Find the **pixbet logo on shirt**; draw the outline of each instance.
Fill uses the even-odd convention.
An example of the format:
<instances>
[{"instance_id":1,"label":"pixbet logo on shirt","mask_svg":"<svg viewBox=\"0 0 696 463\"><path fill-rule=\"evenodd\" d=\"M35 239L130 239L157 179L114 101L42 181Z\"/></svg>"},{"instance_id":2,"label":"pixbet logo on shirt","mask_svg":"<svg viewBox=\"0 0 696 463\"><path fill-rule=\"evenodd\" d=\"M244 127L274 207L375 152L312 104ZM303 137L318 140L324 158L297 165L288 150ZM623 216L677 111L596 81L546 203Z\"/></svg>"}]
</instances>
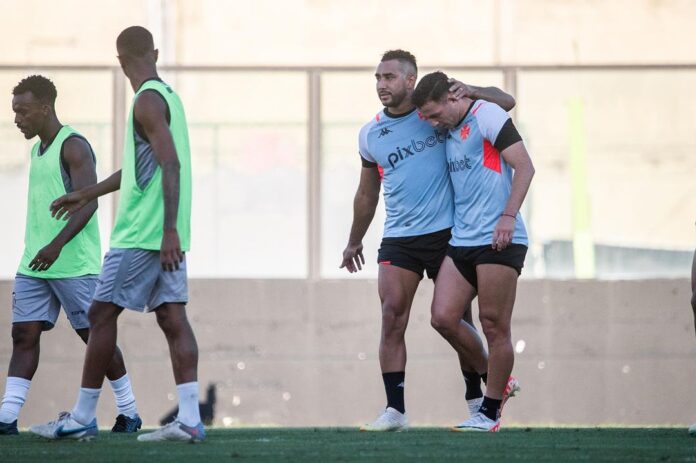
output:
<instances>
[{"instance_id":1,"label":"pixbet logo on shirt","mask_svg":"<svg viewBox=\"0 0 696 463\"><path fill-rule=\"evenodd\" d=\"M450 173L453 173L472 169L471 158L465 155L464 159L457 159L448 161L448 169Z\"/></svg>"},{"instance_id":2,"label":"pixbet logo on shirt","mask_svg":"<svg viewBox=\"0 0 696 463\"><path fill-rule=\"evenodd\" d=\"M410 144L401 147L397 147L395 152L390 153L388 156L388 160L391 167L394 168L398 162L423 151L427 147L433 147L440 143L445 143L448 136L446 132L441 132L437 130L433 130L434 135L430 135L423 140L418 140L412 139Z\"/></svg>"}]
</instances>

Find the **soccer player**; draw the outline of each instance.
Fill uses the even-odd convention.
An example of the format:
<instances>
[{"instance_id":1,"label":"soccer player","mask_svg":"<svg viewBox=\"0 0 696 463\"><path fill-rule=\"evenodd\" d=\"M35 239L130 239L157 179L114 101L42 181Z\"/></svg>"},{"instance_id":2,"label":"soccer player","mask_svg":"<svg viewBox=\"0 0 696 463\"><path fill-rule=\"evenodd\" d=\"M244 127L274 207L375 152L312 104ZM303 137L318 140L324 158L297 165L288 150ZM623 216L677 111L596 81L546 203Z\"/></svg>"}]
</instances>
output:
<instances>
[{"instance_id":1,"label":"soccer player","mask_svg":"<svg viewBox=\"0 0 696 463\"><path fill-rule=\"evenodd\" d=\"M516 291L517 280L523 266L528 244L526 230L519 211L534 174L534 167L520 136L508 114L498 105L472 97L456 98L449 91L448 77L442 71L425 75L414 90L413 99L423 116L434 128L449 129L446 144L447 164L454 193L455 218L448 250L436 281L431 316L433 326L454 347L471 344L472 332L461 329L461 310L478 294L481 324L488 344L488 379L484 398L478 412L453 429L464 431L498 431L500 424L500 409L510 393L514 353L511 341L510 324Z\"/></svg>"},{"instance_id":2,"label":"soccer player","mask_svg":"<svg viewBox=\"0 0 696 463\"><path fill-rule=\"evenodd\" d=\"M383 238L378 255L378 289L382 307L382 323L379 356L387 403L385 410L374 422L360 428L366 431L397 431L408 426L404 402L404 388L406 357L405 332L414 295L425 270L429 278L435 279L446 251L453 219L452 190L447 174L445 154L445 133L434 130L421 117L411 100L417 77L416 58L410 53L401 49L385 52L375 72L377 94L384 107L359 133L359 152L362 163L361 177L354 201L354 216L349 238L340 267L352 273L361 270L364 263L362 240L374 216L383 176L386 219ZM472 325L470 311L461 310L469 323L462 320L458 328L471 334L466 339L470 343L456 346L467 387L466 396L469 405L477 410L481 400L481 373L485 376L487 367L485 350ZM479 88L455 82L453 88L456 95L495 101L509 110L514 106L514 98L496 88Z\"/></svg>"},{"instance_id":3,"label":"soccer player","mask_svg":"<svg viewBox=\"0 0 696 463\"><path fill-rule=\"evenodd\" d=\"M179 411L176 420L153 432L138 436L138 441L161 441L165 440L202 441L206 435L199 415L197 373L198 351L195 337L186 315L185 305L188 299L186 262L184 254L190 246L191 166L187 124L182 103L176 93L158 77L156 64L158 55L151 33L138 25L122 30L116 41L119 62L135 93L127 126L122 170L96 185L74 192L55 201L53 209L59 219L64 214L72 216L84 204L100 196L120 189L120 198L109 250L105 258L89 317L93 334L90 338L84 364L81 388L74 408L54 422L33 427L32 432L51 439L70 438L78 439L96 436L97 428L95 413L106 366L114 351L117 332L117 319L124 308L142 312L153 311L168 343L179 400Z\"/></svg>"},{"instance_id":4,"label":"soccer player","mask_svg":"<svg viewBox=\"0 0 696 463\"><path fill-rule=\"evenodd\" d=\"M65 223L52 219L49 207L55 197L96 183L96 158L87 140L70 126L61 124L55 112L56 88L50 80L40 75L32 75L22 80L13 90L12 108L15 114L15 123L26 139L39 138L31 150L25 242L25 248L14 283L12 339L13 347L0 414L0 435L18 434L17 418L24 403L39 361L41 333L54 327L62 306L73 328L86 344L89 336L88 312L95 289L100 268L101 247L96 213L97 201L91 201ZM137 432L142 422L138 415L130 381L119 349L115 348L106 361L106 375L110 380L119 413L112 432Z\"/></svg>"}]
</instances>

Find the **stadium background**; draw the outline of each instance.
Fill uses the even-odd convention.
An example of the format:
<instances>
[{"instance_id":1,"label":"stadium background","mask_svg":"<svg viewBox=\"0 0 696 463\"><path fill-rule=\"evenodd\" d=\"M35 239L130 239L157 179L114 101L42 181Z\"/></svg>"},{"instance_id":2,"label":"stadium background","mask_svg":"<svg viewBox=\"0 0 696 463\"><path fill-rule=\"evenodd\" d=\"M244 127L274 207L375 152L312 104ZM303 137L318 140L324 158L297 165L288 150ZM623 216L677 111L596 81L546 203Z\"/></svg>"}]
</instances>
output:
<instances>
[{"instance_id":1,"label":"stadium background","mask_svg":"<svg viewBox=\"0 0 696 463\"><path fill-rule=\"evenodd\" d=\"M337 269L352 217L352 201L359 171L356 142L358 128L379 110L371 74L383 50L405 48L417 55L422 73L439 67L469 83L504 87L518 99L515 115L538 171L524 209L533 242L521 286L512 329L517 355L516 371L525 391L507 410L507 420L524 424L687 424L694 420L695 347L687 279L696 236L695 115L691 95L696 79L695 32L690 24L696 5L688 1L393 1L373 2L321 1L64 1L51 6L42 1L0 0L0 88L6 88L7 103L0 115L0 191L5 207L0 243L0 302L0 364L6 365L10 355L11 283L22 249L29 145L13 125L9 94L18 79L36 71L53 78L58 88L57 110L61 120L86 133L97 153L100 179L118 167L125 116L132 93L116 64L114 40L126 25L141 24L153 30L165 79L174 85L187 107L193 148L194 178L193 248L190 254L191 312L201 348L200 378L203 400L208 383L216 386L215 425L351 425L370 419L384 402L377 360L379 317L374 261L384 215L381 207L365 242L369 265L355 277ZM409 356L407 400L415 424L451 424L464 414L463 385L454 354L428 325L430 282L419 290L408 335ZM121 322L120 338L145 424L155 424L176 402L165 343L152 319L127 313ZM64 321L44 337L41 363L21 419L26 424L41 421L72 404L79 379L83 349ZM104 250L110 229L113 201L101 201L99 214ZM111 399L101 400L99 422L108 423L113 415Z\"/></svg>"}]
</instances>

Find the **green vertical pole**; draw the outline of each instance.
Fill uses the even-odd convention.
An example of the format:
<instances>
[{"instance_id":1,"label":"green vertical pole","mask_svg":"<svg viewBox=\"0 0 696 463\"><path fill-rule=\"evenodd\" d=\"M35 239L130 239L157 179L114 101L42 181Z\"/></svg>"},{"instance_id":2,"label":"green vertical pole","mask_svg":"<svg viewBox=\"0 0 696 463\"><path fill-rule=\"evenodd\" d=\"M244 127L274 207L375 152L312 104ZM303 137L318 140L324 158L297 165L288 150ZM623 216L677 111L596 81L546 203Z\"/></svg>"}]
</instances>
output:
<instances>
[{"instance_id":1,"label":"green vertical pole","mask_svg":"<svg viewBox=\"0 0 696 463\"><path fill-rule=\"evenodd\" d=\"M570 156L571 190L574 268L576 278L596 278L594 245L591 227L591 216L587 177L587 165L585 139L584 114L582 100L573 98L569 103L570 129Z\"/></svg>"}]
</instances>

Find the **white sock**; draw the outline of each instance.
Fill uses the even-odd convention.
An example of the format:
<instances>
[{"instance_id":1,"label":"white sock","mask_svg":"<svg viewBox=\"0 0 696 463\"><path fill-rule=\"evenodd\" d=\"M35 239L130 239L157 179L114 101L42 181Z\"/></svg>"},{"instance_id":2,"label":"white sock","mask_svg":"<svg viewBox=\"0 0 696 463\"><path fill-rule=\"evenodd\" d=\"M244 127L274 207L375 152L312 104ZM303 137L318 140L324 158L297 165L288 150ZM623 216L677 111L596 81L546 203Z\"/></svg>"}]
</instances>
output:
<instances>
[{"instance_id":1,"label":"white sock","mask_svg":"<svg viewBox=\"0 0 696 463\"><path fill-rule=\"evenodd\" d=\"M125 374L124 376L116 380L110 382L116 402L118 413L125 415L130 418L134 418L137 413L136 403L128 374Z\"/></svg>"},{"instance_id":2,"label":"white sock","mask_svg":"<svg viewBox=\"0 0 696 463\"><path fill-rule=\"evenodd\" d=\"M20 377L7 377L5 393L2 400L2 404L0 408L0 422L7 423L11 423L17 420L20 410L25 402L31 381Z\"/></svg>"},{"instance_id":3,"label":"white sock","mask_svg":"<svg viewBox=\"0 0 696 463\"><path fill-rule=\"evenodd\" d=\"M200 416L198 397L198 381L176 385L179 401L178 421L188 426L194 427L201 421Z\"/></svg>"},{"instance_id":4,"label":"white sock","mask_svg":"<svg viewBox=\"0 0 696 463\"><path fill-rule=\"evenodd\" d=\"M90 424L95 419L98 400L101 392L101 388L98 389L86 388L81 387L79 392L77 401L71 413L72 417L81 424L86 425Z\"/></svg>"}]
</instances>

